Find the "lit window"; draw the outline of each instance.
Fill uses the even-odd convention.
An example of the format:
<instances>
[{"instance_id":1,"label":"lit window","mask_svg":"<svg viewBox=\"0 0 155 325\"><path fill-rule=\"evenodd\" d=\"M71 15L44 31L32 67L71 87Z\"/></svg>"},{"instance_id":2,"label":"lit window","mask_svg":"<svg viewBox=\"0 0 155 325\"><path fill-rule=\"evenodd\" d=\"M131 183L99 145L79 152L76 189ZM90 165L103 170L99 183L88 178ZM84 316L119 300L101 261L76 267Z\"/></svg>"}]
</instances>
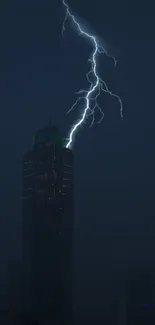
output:
<instances>
[{"instance_id":1,"label":"lit window","mask_svg":"<svg viewBox=\"0 0 155 325\"><path fill-rule=\"evenodd\" d=\"M44 181L48 179L48 174L46 172L45 174L39 175L37 175L37 179L41 181Z\"/></svg>"},{"instance_id":2,"label":"lit window","mask_svg":"<svg viewBox=\"0 0 155 325\"><path fill-rule=\"evenodd\" d=\"M24 188L25 192L26 191L32 190L32 188Z\"/></svg>"},{"instance_id":3,"label":"lit window","mask_svg":"<svg viewBox=\"0 0 155 325\"><path fill-rule=\"evenodd\" d=\"M64 164L65 167L69 167L72 168L73 166L66 164L66 161Z\"/></svg>"},{"instance_id":4,"label":"lit window","mask_svg":"<svg viewBox=\"0 0 155 325\"><path fill-rule=\"evenodd\" d=\"M25 161L24 164L28 164L33 163L32 159L31 161Z\"/></svg>"},{"instance_id":5,"label":"lit window","mask_svg":"<svg viewBox=\"0 0 155 325\"><path fill-rule=\"evenodd\" d=\"M28 175L24 175L25 178L27 178L31 176L35 175L35 173L32 173Z\"/></svg>"},{"instance_id":6,"label":"lit window","mask_svg":"<svg viewBox=\"0 0 155 325\"><path fill-rule=\"evenodd\" d=\"M72 179L64 178L62 179L65 181L72 181Z\"/></svg>"},{"instance_id":7,"label":"lit window","mask_svg":"<svg viewBox=\"0 0 155 325\"><path fill-rule=\"evenodd\" d=\"M68 174L73 175L73 173L69 171L64 171L64 174Z\"/></svg>"}]
</instances>

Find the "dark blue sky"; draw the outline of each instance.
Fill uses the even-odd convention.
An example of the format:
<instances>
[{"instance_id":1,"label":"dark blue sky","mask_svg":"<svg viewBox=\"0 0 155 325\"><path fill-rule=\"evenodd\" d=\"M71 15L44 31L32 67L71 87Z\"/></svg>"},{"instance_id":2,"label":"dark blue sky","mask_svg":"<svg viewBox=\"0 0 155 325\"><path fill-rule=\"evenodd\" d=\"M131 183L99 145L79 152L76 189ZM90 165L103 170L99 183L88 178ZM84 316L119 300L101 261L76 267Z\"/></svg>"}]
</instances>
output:
<instances>
[{"instance_id":1,"label":"dark blue sky","mask_svg":"<svg viewBox=\"0 0 155 325\"><path fill-rule=\"evenodd\" d=\"M151 10L138 1L136 6L123 1L107 1L81 1L73 0L68 2L73 10L88 23L99 36L104 39L120 60L114 71L110 61L100 60L100 73L107 81L110 87L121 96L124 104L124 122L119 119L119 107L115 101L103 96L100 103L105 110L105 119L101 125L95 125L91 130L86 124L77 135L74 148L75 162L75 258L77 297L79 308L87 309L96 304L101 311L103 302L117 295L117 286L122 287L123 270L128 264L132 266L136 264L141 268L143 259L147 265L153 265L154 231L155 160L154 139L155 133L154 124L155 119L154 104L155 38L154 31L155 25ZM0 38L1 42L0 61L0 105L1 109L0 132L1 157L0 162L0 222L1 290L2 297L6 290L7 270L8 260L20 258L21 222L21 157L32 145L33 131L47 123L50 117L59 126L65 136L76 116L76 112L69 116L65 115L75 99L74 92L86 85L85 74L88 68L86 64L91 48L84 40L77 37L75 31L68 28L63 39L61 35L61 28L64 16L64 12L61 1L24 1L13 4L8 1L1 6Z\"/></svg>"}]
</instances>

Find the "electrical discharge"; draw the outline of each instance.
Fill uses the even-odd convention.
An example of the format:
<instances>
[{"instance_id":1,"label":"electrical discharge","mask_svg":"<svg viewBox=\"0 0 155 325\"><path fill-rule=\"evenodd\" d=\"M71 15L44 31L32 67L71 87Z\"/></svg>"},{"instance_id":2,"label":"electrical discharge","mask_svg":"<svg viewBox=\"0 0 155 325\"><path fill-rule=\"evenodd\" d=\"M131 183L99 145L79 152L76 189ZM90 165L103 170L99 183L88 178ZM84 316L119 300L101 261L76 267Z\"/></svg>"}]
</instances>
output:
<instances>
[{"instance_id":1,"label":"electrical discharge","mask_svg":"<svg viewBox=\"0 0 155 325\"><path fill-rule=\"evenodd\" d=\"M66 25L67 19L71 19L72 22L75 26L79 35L84 36L89 39L92 44L93 50L91 57L88 61L89 61L91 67L89 71L86 75L86 77L90 85L88 90L82 89L76 93L79 95L77 99L67 113L67 114L71 112L76 106L80 101L85 100L85 106L82 113L81 117L79 119L72 127L69 134L69 137L66 144L66 148L71 148L73 143L73 139L75 134L78 130L80 126L84 123L88 116L92 115L92 119L90 127L94 124L95 120L95 111L98 109L101 115L101 117L98 123L102 121L104 117L104 113L98 103L98 98L102 91L117 99L119 103L120 107L120 115L123 120L123 106L121 98L117 95L110 91L105 81L101 79L97 71L97 57L102 54L112 59L114 63L114 68L118 62L112 55L108 54L107 50L103 46L99 44L96 37L90 34L83 30L80 24L75 17L71 12L69 6L65 0L62 0L66 12L62 27L62 34L63 36L66 29ZM90 79L91 75L93 78Z\"/></svg>"}]
</instances>

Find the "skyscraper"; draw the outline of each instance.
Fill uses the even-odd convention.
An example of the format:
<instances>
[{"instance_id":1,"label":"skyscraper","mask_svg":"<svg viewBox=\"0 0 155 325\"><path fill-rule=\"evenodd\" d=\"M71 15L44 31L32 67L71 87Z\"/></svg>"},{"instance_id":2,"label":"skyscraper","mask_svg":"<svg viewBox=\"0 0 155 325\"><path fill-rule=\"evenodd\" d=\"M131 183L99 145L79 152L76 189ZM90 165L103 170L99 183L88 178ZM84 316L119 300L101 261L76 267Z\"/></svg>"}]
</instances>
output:
<instances>
[{"instance_id":1,"label":"skyscraper","mask_svg":"<svg viewBox=\"0 0 155 325\"><path fill-rule=\"evenodd\" d=\"M73 224L73 155L70 149L63 148L61 138L58 129L49 125L43 129L37 131L34 136L33 149L26 154L23 159L23 256L23 260L24 278L23 283L25 287L23 290L25 309L36 316L36 318L42 319L45 325L45 318L56 324L66 324L71 321L72 315L72 246Z\"/></svg>"}]
</instances>

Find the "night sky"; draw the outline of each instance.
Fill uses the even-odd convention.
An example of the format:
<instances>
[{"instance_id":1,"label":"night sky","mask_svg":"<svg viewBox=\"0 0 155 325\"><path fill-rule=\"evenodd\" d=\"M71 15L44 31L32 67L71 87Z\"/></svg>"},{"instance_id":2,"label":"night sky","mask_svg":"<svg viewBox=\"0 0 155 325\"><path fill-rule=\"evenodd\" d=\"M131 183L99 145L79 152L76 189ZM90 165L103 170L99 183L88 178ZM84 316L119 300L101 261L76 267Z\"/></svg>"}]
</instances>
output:
<instances>
[{"instance_id":1,"label":"night sky","mask_svg":"<svg viewBox=\"0 0 155 325\"><path fill-rule=\"evenodd\" d=\"M112 301L118 301L124 286L124 278L128 269L138 267L141 271L144 266L149 270L154 269L155 231L155 148L154 144L155 134L154 76L155 70L155 25L154 8L145 7L141 1L131 2L124 1L82 0L73 0L68 2L76 16L90 26L95 33L105 41L109 48L119 61L115 70L110 59L100 58L99 69L101 77L105 79L112 90L121 96L124 107L124 120L121 121L117 101L103 94L100 103L106 115L102 123L90 128L88 123L77 133L74 147L75 163L75 242L74 246L75 296L77 313L84 315L88 319L102 318L103 306ZM32 147L32 138L34 131L48 123L49 119L60 127L63 136L67 136L69 130L78 115L78 107L69 117L66 113L76 98L74 92L87 86L85 75L89 67L87 63L92 47L82 38L78 37L74 29L68 23L64 39L60 33L65 12L60 0L47 0L11 2L7 0L0 5L0 108L1 112L0 123L0 144L1 148L0 171L0 258L0 292L2 309L7 303L7 288L8 266L11 261L19 260L21 255L21 160L24 153Z\"/></svg>"}]
</instances>

